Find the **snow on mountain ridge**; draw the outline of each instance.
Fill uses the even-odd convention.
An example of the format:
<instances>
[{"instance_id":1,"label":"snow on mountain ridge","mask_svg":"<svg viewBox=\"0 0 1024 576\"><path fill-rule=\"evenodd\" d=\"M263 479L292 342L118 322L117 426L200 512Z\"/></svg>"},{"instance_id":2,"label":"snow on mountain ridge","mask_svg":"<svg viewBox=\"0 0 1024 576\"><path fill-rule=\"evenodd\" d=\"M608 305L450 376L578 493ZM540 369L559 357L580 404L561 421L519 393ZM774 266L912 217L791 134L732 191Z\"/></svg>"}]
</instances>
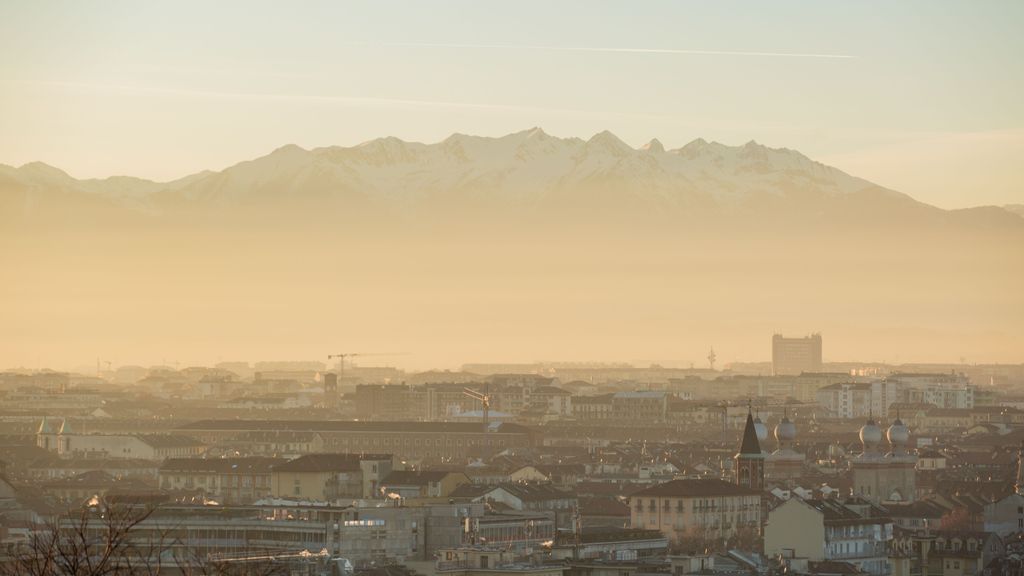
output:
<instances>
[{"instance_id":1,"label":"snow on mountain ridge","mask_svg":"<svg viewBox=\"0 0 1024 576\"><path fill-rule=\"evenodd\" d=\"M537 204L552 199L587 201L581 190L600 189L605 196L669 206L688 206L695 202L733 205L751 198L845 194L878 186L816 162L793 150L770 148L752 141L738 147L697 139L680 148L668 151L656 138L640 148L632 148L608 130L586 139L552 137L537 127L499 137L454 134L435 144L408 142L395 137L376 138L350 147L332 146L307 150L291 143L264 156L239 163L217 172L195 175L173 183L161 184L132 179L77 181L64 174L68 181L116 200L132 198L132 204L173 205L181 207L195 202L224 206L320 195L364 199L368 202L390 204L409 211L438 199L489 201ZM30 181L43 177L51 181L63 172L26 165L14 171Z\"/></svg>"}]
</instances>

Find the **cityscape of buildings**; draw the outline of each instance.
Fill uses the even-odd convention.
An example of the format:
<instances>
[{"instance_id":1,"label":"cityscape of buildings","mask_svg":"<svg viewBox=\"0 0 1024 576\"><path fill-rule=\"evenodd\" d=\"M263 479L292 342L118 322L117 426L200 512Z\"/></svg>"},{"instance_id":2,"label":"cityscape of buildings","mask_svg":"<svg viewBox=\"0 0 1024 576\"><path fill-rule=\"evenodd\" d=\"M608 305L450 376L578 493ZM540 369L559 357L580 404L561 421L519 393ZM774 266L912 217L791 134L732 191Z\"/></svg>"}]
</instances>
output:
<instances>
[{"instance_id":1,"label":"cityscape of buildings","mask_svg":"<svg viewBox=\"0 0 1024 576\"><path fill-rule=\"evenodd\" d=\"M134 510L143 515L127 534L130 557L160 536L159 554L180 573L214 565L240 574L262 562L296 574L370 573L386 568L426 574L574 576L720 574L996 575L1020 573L1024 530L1024 365L893 366L822 362L820 334L804 338L772 337L772 363L679 369L612 364L466 365L463 370L411 373L392 368L316 362L223 363L213 367L99 367L94 374L27 371L0 372L0 549L12 563L42 531L77 527L83 510ZM89 527L98 536L104 528L95 517Z\"/></svg>"}]
</instances>

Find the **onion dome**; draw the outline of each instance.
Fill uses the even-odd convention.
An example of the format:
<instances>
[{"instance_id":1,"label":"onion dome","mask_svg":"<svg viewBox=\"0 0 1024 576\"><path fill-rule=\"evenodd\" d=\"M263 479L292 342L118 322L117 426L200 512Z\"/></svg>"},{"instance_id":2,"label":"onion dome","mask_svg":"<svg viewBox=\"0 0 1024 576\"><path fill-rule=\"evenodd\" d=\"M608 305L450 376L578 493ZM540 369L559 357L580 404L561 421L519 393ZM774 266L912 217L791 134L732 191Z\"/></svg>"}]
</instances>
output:
<instances>
[{"instance_id":1,"label":"onion dome","mask_svg":"<svg viewBox=\"0 0 1024 576\"><path fill-rule=\"evenodd\" d=\"M905 447L909 440L909 431L907 426L897 416L897 418L888 429L886 435L889 442L894 449Z\"/></svg>"},{"instance_id":2,"label":"onion dome","mask_svg":"<svg viewBox=\"0 0 1024 576\"><path fill-rule=\"evenodd\" d=\"M792 443L795 439L797 431L795 424L787 417L783 417L775 429L775 437L781 446Z\"/></svg>"},{"instance_id":3,"label":"onion dome","mask_svg":"<svg viewBox=\"0 0 1024 576\"><path fill-rule=\"evenodd\" d=\"M882 430L875 422L873 418L869 418L865 425L860 429L859 436L865 451L872 450L876 448L882 439Z\"/></svg>"},{"instance_id":4,"label":"onion dome","mask_svg":"<svg viewBox=\"0 0 1024 576\"><path fill-rule=\"evenodd\" d=\"M767 427L762 420L757 416L754 421L754 428L756 432L758 440L761 444L767 441L769 432Z\"/></svg>"}]
</instances>

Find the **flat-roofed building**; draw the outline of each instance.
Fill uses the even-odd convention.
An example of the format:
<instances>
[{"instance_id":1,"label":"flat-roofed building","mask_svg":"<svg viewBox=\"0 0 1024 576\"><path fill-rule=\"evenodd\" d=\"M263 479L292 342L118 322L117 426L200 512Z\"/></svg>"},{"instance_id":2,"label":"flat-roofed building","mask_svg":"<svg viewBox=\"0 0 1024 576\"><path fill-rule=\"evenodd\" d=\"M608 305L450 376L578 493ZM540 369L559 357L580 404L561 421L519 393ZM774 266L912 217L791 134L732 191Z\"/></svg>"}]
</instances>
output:
<instances>
[{"instance_id":1,"label":"flat-roofed building","mask_svg":"<svg viewBox=\"0 0 1024 576\"><path fill-rule=\"evenodd\" d=\"M284 458L254 457L246 458L173 458L165 460L159 470L159 485L162 490L181 490L198 492L223 504L245 504L271 495L272 473L274 466L286 463Z\"/></svg>"},{"instance_id":2,"label":"flat-roofed building","mask_svg":"<svg viewBox=\"0 0 1024 576\"><path fill-rule=\"evenodd\" d=\"M392 472L395 458L390 454L350 454L324 453L306 455L275 466L272 471L272 494L277 497L326 502L342 499L379 498L382 480Z\"/></svg>"},{"instance_id":3,"label":"flat-roofed building","mask_svg":"<svg viewBox=\"0 0 1024 576\"><path fill-rule=\"evenodd\" d=\"M798 375L804 372L820 372L822 368L822 336L816 333L805 337L792 338L777 334L773 335L772 342L772 369L774 375Z\"/></svg>"}]
</instances>

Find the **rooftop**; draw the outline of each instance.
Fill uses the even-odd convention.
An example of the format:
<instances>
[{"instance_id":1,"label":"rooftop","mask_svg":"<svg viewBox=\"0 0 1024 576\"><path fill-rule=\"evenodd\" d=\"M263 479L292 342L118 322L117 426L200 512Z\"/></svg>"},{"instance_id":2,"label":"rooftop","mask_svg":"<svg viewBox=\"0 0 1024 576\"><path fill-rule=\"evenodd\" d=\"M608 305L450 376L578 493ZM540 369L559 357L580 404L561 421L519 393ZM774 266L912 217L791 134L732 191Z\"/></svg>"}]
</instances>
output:
<instances>
[{"instance_id":1,"label":"rooftop","mask_svg":"<svg viewBox=\"0 0 1024 576\"><path fill-rule=\"evenodd\" d=\"M329 453L320 453L318 454L308 454L276 466L274 471L285 472L320 472L353 471L360 470L360 462L366 460L392 460L392 454L351 454Z\"/></svg>"},{"instance_id":2,"label":"rooftop","mask_svg":"<svg viewBox=\"0 0 1024 576\"><path fill-rule=\"evenodd\" d=\"M442 470L419 471L405 470L398 470L390 472L383 482L384 485L396 486L400 485L409 486L425 486L433 482L439 482L443 480L450 474L460 474L462 473Z\"/></svg>"},{"instance_id":3,"label":"rooftop","mask_svg":"<svg viewBox=\"0 0 1024 576\"><path fill-rule=\"evenodd\" d=\"M186 432L195 431L236 431L240 432L261 431L305 431L328 432L358 432L447 433L483 433L480 423L466 422L419 422L411 421L389 422L385 421L281 420L214 420L197 421L181 426L177 430ZM529 433L529 429L522 425L507 423L494 423L492 433Z\"/></svg>"},{"instance_id":4,"label":"rooftop","mask_svg":"<svg viewBox=\"0 0 1024 576\"><path fill-rule=\"evenodd\" d=\"M165 460L160 467L160 471L191 472L236 473L255 473L268 472L276 466L288 461L282 458L258 457L249 457L247 458L172 458Z\"/></svg>"},{"instance_id":5,"label":"rooftop","mask_svg":"<svg viewBox=\"0 0 1024 576\"><path fill-rule=\"evenodd\" d=\"M640 490L632 494L633 497L681 497L732 496L753 496L760 495L760 492L718 479L678 479Z\"/></svg>"}]
</instances>

